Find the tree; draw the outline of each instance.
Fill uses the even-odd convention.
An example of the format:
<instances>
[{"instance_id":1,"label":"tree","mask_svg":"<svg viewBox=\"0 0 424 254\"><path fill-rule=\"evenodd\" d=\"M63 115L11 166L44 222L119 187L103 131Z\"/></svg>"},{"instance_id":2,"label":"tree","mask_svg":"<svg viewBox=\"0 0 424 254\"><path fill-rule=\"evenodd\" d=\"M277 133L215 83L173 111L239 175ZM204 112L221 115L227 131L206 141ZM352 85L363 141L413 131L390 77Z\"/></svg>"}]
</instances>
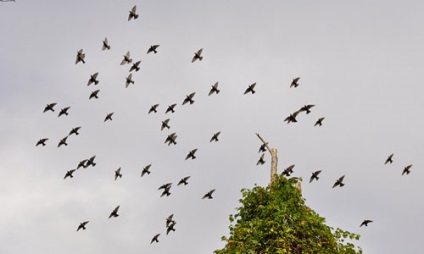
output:
<instances>
[{"instance_id":1,"label":"tree","mask_svg":"<svg viewBox=\"0 0 424 254\"><path fill-rule=\"evenodd\" d=\"M296 185L301 182L301 178L293 178L287 179L283 176L275 175L268 187L255 186L252 190L242 189L242 199L240 199L241 206L237 210L236 215L230 215L230 237L221 237L226 243L224 248L213 253L218 254L273 254L288 253L297 254L330 253L351 254L362 253L362 249L349 242L353 240L359 240L359 235L338 228L334 229L325 224L325 219L305 205L305 201Z\"/></svg>"}]
</instances>

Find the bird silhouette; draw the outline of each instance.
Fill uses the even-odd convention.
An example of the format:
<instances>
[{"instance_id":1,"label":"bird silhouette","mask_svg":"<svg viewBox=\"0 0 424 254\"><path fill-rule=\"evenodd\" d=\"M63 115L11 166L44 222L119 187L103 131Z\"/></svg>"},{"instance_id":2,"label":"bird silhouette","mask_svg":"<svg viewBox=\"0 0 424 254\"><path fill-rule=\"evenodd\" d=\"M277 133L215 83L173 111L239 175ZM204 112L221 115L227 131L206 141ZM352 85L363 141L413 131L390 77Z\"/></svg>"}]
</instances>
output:
<instances>
[{"instance_id":1,"label":"bird silhouette","mask_svg":"<svg viewBox=\"0 0 424 254\"><path fill-rule=\"evenodd\" d=\"M298 85L298 82L300 78L301 77L296 77L298 78L294 78L291 83L290 88L292 87L296 87L294 88L298 87L299 83Z\"/></svg>"},{"instance_id":2,"label":"bird silhouette","mask_svg":"<svg viewBox=\"0 0 424 254\"><path fill-rule=\"evenodd\" d=\"M78 170L80 167L86 168L87 167L86 164L88 161L88 159L86 159L81 161L80 161L77 167Z\"/></svg>"},{"instance_id":3,"label":"bird silhouette","mask_svg":"<svg viewBox=\"0 0 424 254\"><path fill-rule=\"evenodd\" d=\"M91 75L90 76L89 81L88 79L87 86L88 86L94 83L94 85L96 85L100 82L97 79L99 73L97 72Z\"/></svg>"},{"instance_id":4,"label":"bird silhouette","mask_svg":"<svg viewBox=\"0 0 424 254\"><path fill-rule=\"evenodd\" d=\"M195 158L196 160L195 152L196 154L197 149L192 149L194 150L191 150L188 154L185 159L186 160L190 159L190 158L194 160Z\"/></svg>"},{"instance_id":5,"label":"bird silhouette","mask_svg":"<svg viewBox=\"0 0 424 254\"><path fill-rule=\"evenodd\" d=\"M68 177L73 178L73 173L77 170L75 169L71 169L73 170L68 170L65 175L64 178L65 179Z\"/></svg>"},{"instance_id":6,"label":"bird silhouette","mask_svg":"<svg viewBox=\"0 0 424 254\"><path fill-rule=\"evenodd\" d=\"M207 198L208 199L213 199L212 195L215 191L215 189L213 189L211 190L205 194L202 198L203 199Z\"/></svg>"},{"instance_id":7,"label":"bird silhouette","mask_svg":"<svg viewBox=\"0 0 424 254\"><path fill-rule=\"evenodd\" d=\"M67 136L63 138L62 138L58 144L58 148L59 147L63 145L67 146L69 144L66 143L68 136Z\"/></svg>"},{"instance_id":8,"label":"bird silhouette","mask_svg":"<svg viewBox=\"0 0 424 254\"><path fill-rule=\"evenodd\" d=\"M96 90L94 91L90 94L89 99L96 98L94 99L98 99L98 94L100 90Z\"/></svg>"},{"instance_id":9,"label":"bird silhouette","mask_svg":"<svg viewBox=\"0 0 424 254\"><path fill-rule=\"evenodd\" d=\"M293 173L293 169L295 166L296 165L291 165L285 169L282 173L284 175L287 177L288 177Z\"/></svg>"},{"instance_id":10,"label":"bird silhouette","mask_svg":"<svg viewBox=\"0 0 424 254\"><path fill-rule=\"evenodd\" d=\"M85 221L81 223L80 223L77 229L77 231L81 230L79 229L86 230L86 226L89 222L90 221Z\"/></svg>"},{"instance_id":11,"label":"bird silhouette","mask_svg":"<svg viewBox=\"0 0 424 254\"><path fill-rule=\"evenodd\" d=\"M82 62L84 65L85 63L85 52L84 54L83 49L80 49L77 53L76 60L75 64L79 64L77 63Z\"/></svg>"},{"instance_id":12,"label":"bird silhouette","mask_svg":"<svg viewBox=\"0 0 424 254\"><path fill-rule=\"evenodd\" d=\"M165 113L165 114L169 112L174 113L175 112L174 109L177 104L173 104L169 106L168 107Z\"/></svg>"},{"instance_id":13,"label":"bird silhouette","mask_svg":"<svg viewBox=\"0 0 424 254\"><path fill-rule=\"evenodd\" d=\"M151 173L149 170L151 166L151 164L148 165L143 168L143 169L141 173L141 177L143 177L146 173L149 174Z\"/></svg>"},{"instance_id":14,"label":"bird silhouette","mask_svg":"<svg viewBox=\"0 0 424 254\"><path fill-rule=\"evenodd\" d=\"M126 79L126 83L125 84L127 89L130 84L134 84L135 83L132 79L132 73L130 73Z\"/></svg>"},{"instance_id":15,"label":"bird silhouette","mask_svg":"<svg viewBox=\"0 0 424 254\"><path fill-rule=\"evenodd\" d=\"M165 128L169 129L170 127L168 124L170 120L169 118L163 121L162 122L161 127L161 131Z\"/></svg>"},{"instance_id":16,"label":"bird silhouette","mask_svg":"<svg viewBox=\"0 0 424 254\"><path fill-rule=\"evenodd\" d=\"M168 145L168 146L172 144L176 145L177 144L176 140L177 136L176 133L171 133L173 134L168 135L164 143L167 143Z\"/></svg>"},{"instance_id":17,"label":"bird silhouette","mask_svg":"<svg viewBox=\"0 0 424 254\"><path fill-rule=\"evenodd\" d=\"M214 141L217 142L220 140L218 138L221 132L220 131L214 134L213 135L211 139L210 138L210 142Z\"/></svg>"},{"instance_id":18,"label":"bird silhouette","mask_svg":"<svg viewBox=\"0 0 424 254\"><path fill-rule=\"evenodd\" d=\"M152 53L150 52L154 52L155 55L157 52L157 48L161 45L153 45L151 46L150 46L147 52L147 54Z\"/></svg>"},{"instance_id":19,"label":"bird silhouette","mask_svg":"<svg viewBox=\"0 0 424 254\"><path fill-rule=\"evenodd\" d=\"M61 115L66 115L67 116L68 115L68 111L70 108L71 107L66 107L62 109L61 110L58 115L59 118Z\"/></svg>"},{"instance_id":20,"label":"bird silhouette","mask_svg":"<svg viewBox=\"0 0 424 254\"><path fill-rule=\"evenodd\" d=\"M334 188L338 186L342 187L346 184L343 183L343 178L344 180L345 175L342 176L338 179L337 180L334 184L332 188Z\"/></svg>"},{"instance_id":21,"label":"bird silhouette","mask_svg":"<svg viewBox=\"0 0 424 254\"><path fill-rule=\"evenodd\" d=\"M162 185L158 188L158 190L165 189L170 189L172 185L172 183L166 183Z\"/></svg>"},{"instance_id":22,"label":"bird silhouette","mask_svg":"<svg viewBox=\"0 0 424 254\"><path fill-rule=\"evenodd\" d=\"M297 122L297 118L296 120L297 115L301 112L299 111L297 111L291 114L287 117L286 117L284 121L288 122L286 123L289 124L291 122Z\"/></svg>"},{"instance_id":23,"label":"bird silhouette","mask_svg":"<svg viewBox=\"0 0 424 254\"><path fill-rule=\"evenodd\" d=\"M246 94L250 92L250 93L254 94L255 92L254 87L255 89L256 83L256 82L252 84L248 86L249 87L245 90L244 94Z\"/></svg>"},{"instance_id":24,"label":"bird silhouette","mask_svg":"<svg viewBox=\"0 0 424 254\"><path fill-rule=\"evenodd\" d=\"M81 128L81 126L77 127L76 127L71 130L68 135L69 136L73 134L78 135L79 135L79 132L78 132Z\"/></svg>"},{"instance_id":25,"label":"bird silhouette","mask_svg":"<svg viewBox=\"0 0 424 254\"><path fill-rule=\"evenodd\" d=\"M311 113L310 109L316 105L308 104L310 105L305 105L298 111L302 112L305 111L307 115L308 114Z\"/></svg>"},{"instance_id":26,"label":"bird silhouette","mask_svg":"<svg viewBox=\"0 0 424 254\"><path fill-rule=\"evenodd\" d=\"M120 207L119 205L110 213L109 218L110 220L111 217L115 217L115 218L119 216L118 211Z\"/></svg>"},{"instance_id":27,"label":"bird silhouette","mask_svg":"<svg viewBox=\"0 0 424 254\"><path fill-rule=\"evenodd\" d=\"M43 138L39 140L36 144L36 146L42 145L43 146L47 145L44 143L49 139L47 138Z\"/></svg>"},{"instance_id":28,"label":"bird silhouette","mask_svg":"<svg viewBox=\"0 0 424 254\"><path fill-rule=\"evenodd\" d=\"M84 168L86 168L91 165L91 166L95 167L93 166L96 166L96 162L95 164L94 160L96 157L97 156L93 156L87 160L85 165Z\"/></svg>"},{"instance_id":29,"label":"bird silhouette","mask_svg":"<svg viewBox=\"0 0 424 254\"><path fill-rule=\"evenodd\" d=\"M165 195L167 196L171 195L170 191L171 185L171 183L167 183L169 184L162 185L159 189L163 189L163 191L161 195L161 197ZM164 186L164 188L161 187Z\"/></svg>"},{"instance_id":30,"label":"bird silhouette","mask_svg":"<svg viewBox=\"0 0 424 254\"><path fill-rule=\"evenodd\" d=\"M118 177L121 178L122 178L121 167L119 167L115 172L115 179L116 181Z\"/></svg>"},{"instance_id":31,"label":"bird silhouette","mask_svg":"<svg viewBox=\"0 0 424 254\"><path fill-rule=\"evenodd\" d=\"M181 185L182 184L186 185L189 183L187 182L190 177L191 176L187 176L183 178L178 182L177 186Z\"/></svg>"},{"instance_id":32,"label":"bird silhouette","mask_svg":"<svg viewBox=\"0 0 424 254\"><path fill-rule=\"evenodd\" d=\"M310 183L314 180L318 180L319 179L318 175L323 171L319 170L314 172L313 172L311 177L310 178L309 184Z\"/></svg>"},{"instance_id":33,"label":"bird silhouette","mask_svg":"<svg viewBox=\"0 0 424 254\"><path fill-rule=\"evenodd\" d=\"M326 117L322 117L318 119L314 125L315 126L320 125L318 126L322 126L322 122L325 118Z\"/></svg>"},{"instance_id":34,"label":"bird silhouette","mask_svg":"<svg viewBox=\"0 0 424 254\"><path fill-rule=\"evenodd\" d=\"M264 156L266 154L263 153L259 159L256 165L263 165L265 163Z\"/></svg>"},{"instance_id":35,"label":"bird silhouette","mask_svg":"<svg viewBox=\"0 0 424 254\"><path fill-rule=\"evenodd\" d=\"M407 174L407 176L410 172L410 170L412 166L412 163L411 165L405 166L403 172L402 170L402 175Z\"/></svg>"},{"instance_id":36,"label":"bird silhouette","mask_svg":"<svg viewBox=\"0 0 424 254\"><path fill-rule=\"evenodd\" d=\"M186 97L183 102L182 105L183 105L189 102L191 104L195 103L194 102L193 98L195 94L195 92L192 93L188 95L186 95Z\"/></svg>"},{"instance_id":37,"label":"bird silhouette","mask_svg":"<svg viewBox=\"0 0 424 254\"><path fill-rule=\"evenodd\" d=\"M151 244L154 242L158 243L159 241L159 239L158 239L160 235L161 234L156 234L152 239L150 243Z\"/></svg>"},{"instance_id":38,"label":"bird silhouette","mask_svg":"<svg viewBox=\"0 0 424 254\"><path fill-rule=\"evenodd\" d=\"M112 117L114 113L115 112L110 112L112 113L107 114L104 120L104 122L109 121L107 120L112 121L113 120Z\"/></svg>"},{"instance_id":39,"label":"bird silhouette","mask_svg":"<svg viewBox=\"0 0 424 254\"><path fill-rule=\"evenodd\" d=\"M131 58L130 53L128 50L127 53L124 55L122 56L124 57L120 64L121 65L128 64L132 62L133 60Z\"/></svg>"},{"instance_id":40,"label":"bird silhouette","mask_svg":"<svg viewBox=\"0 0 424 254\"><path fill-rule=\"evenodd\" d=\"M139 16L136 12L136 4L129 12L128 21L130 21L131 19L135 19L134 20L138 18Z\"/></svg>"},{"instance_id":41,"label":"bird silhouette","mask_svg":"<svg viewBox=\"0 0 424 254\"><path fill-rule=\"evenodd\" d=\"M103 51L107 49L107 50L111 50L109 49L111 48L109 43L108 42L107 36L103 41L102 44L102 49Z\"/></svg>"},{"instance_id":42,"label":"bird silhouette","mask_svg":"<svg viewBox=\"0 0 424 254\"><path fill-rule=\"evenodd\" d=\"M173 219L174 214L169 215L166 219L166 228L168 228L169 227L171 223L175 222Z\"/></svg>"},{"instance_id":43,"label":"bird silhouette","mask_svg":"<svg viewBox=\"0 0 424 254\"><path fill-rule=\"evenodd\" d=\"M152 106L151 107L148 112L149 115L151 112L157 113L157 108L159 105L160 104L156 104Z\"/></svg>"},{"instance_id":44,"label":"bird silhouette","mask_svg":"<svg viewBox=\"0 0 424 254\"><path fill-rule=\"evenodd\" d=\"M58 103L50 103L49 105L48 103L44 109L43 113L48 112L46 111L50 111L54 112L54 106Z\"/></svg>"},{"instance_id":45,"label":"bird silhouette","mask_svg":"<svg viewBox=\"0 0 424 254\"><path fill-rule=\"evenodd\" d=\"M263 144L262 143L258 151L258 153L265 152L266 152L266 145L268 145L268 142L267 142Z\"/></svg>"},{"instance_id":46,"label":"bird silhouette","mask_svg":"<svg viewBox=\"0 0 424 254\"><path fill-rule=\"evenodd\" d=\"M392 155L389 155L384 164L390 163L391 165L393 162L393 158L394 154L390 154Z\"/></svg>"},{"instance_id":47,"label":"bird silhouette","mask_svg":"<svg viewBox=\"0 0 424 254\"><path fill-rule=\"evenodd\" d=\"M136 61L138 62L134 63L133 64L131 67L129 72L130 72L134 70L137 72L140 70L139 64L140 66L141 61Z\"/></svg>"},{"instance_id":48,"label":"bird silhouette","mask_svg":"<svg viewBox=\"0 0 424 254\"><path fill-rule=\"evenodd\" d=\"M169 232L174 231L176 231L174 227L175 227L176 223L176 221L172 221L167 228L167 232L166 233L168 236Z\"/></svg>"},{"instance_id":49,"label":"bird silhouette","mask_svg":"<svg viewBox=\"0 0 424 254\"><path fill-rule=\"evenodd\" d=\"M192 59L192 63L196 61L197 60L202 61L203 57L204 56L201 56L203 49L202 47L201 50L200 48L197 52L193 53L195 54Z\"/></svg>"},{"instance_id":50,"label":"bird silhouette","mask_svg":"<svg viewBox=\"0 0 424 254\"><path fill-rule=\"evenodd\" d=\"M364 220L360 225L360 227L364 226L368 226L368 224L374 222L371 220Z\"/></svg>"},{"instance_id":51,"label":"bird silhouette","mask_svg":"<svg viewBox=\"0 0 424 254\"><path fill-rule=\"evenodd\" d=\"M218 88L218 82L217 82L213 85L212 86L212 87L209 92L208 95L209 96L213 94L214 93L218 94L220 91Z\"/></svg>"}]
</instances>

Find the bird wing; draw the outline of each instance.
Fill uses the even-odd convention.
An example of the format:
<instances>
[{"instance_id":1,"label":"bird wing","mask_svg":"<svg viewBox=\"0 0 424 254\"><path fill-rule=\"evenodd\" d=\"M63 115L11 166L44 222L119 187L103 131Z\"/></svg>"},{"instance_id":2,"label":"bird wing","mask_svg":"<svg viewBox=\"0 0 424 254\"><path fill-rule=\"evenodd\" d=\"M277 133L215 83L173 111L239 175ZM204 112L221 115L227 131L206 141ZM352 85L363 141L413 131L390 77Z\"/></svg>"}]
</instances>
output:
<instances>
[{"instance_id":1,"label":"bird wing","mask_svg":"<svg viewBox=\"0 0 424 254\"><path fill-rule=\"evenodd\" d=\"M201 56L200 55L202 54L203 48L202 48L197 51L197 55Z\"/></svg>"}]
</instances>

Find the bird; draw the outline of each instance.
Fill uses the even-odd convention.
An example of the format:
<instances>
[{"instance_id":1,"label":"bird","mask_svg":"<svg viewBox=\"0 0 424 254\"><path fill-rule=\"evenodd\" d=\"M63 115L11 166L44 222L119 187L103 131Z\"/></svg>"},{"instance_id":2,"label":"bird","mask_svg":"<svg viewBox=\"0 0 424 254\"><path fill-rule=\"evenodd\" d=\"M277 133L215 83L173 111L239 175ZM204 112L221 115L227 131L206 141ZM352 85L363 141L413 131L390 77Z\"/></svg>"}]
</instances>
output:
<instances>
[{"instance_id":1,"label":"bird","mask_svg":"<svg viewBox=\"0 0 424 254\"><path fill-rule=\"evenodd\" d=\"M96 156L93 156L87 160L85 166L84 166L85 168L91 165L92 166L94 166L92 167L96 166L96 162L95 164L94 160Z\"/></svg>"},{"instance_id":2,"label":"bird","mask_svg":"<svg viewBox=\"0 0 424 254\"><path fill-rule=\"evenodd\" d=\"M263 165L265 163L264 156L266 154L263 153L259 159L256 165L260 165L259 164Z\"/></svg>"},{"instance_id":3,"label":"bird","mask_svg":"<svg viewBox=\"0 0 424 254\"><path fill-rule=\"evenodd\" d=\"M393 158L394 154L390 154L392 155L389 155L384 164L390 163L391 165L393 162Z\"/></svg>"},{"instance_id":4,"label":"bird","mask_svg":"<svg viewBox=\"0 0 424 254\"><path fill-rule=\"evenodd\" d=\"M177 104L173 104L169 106L168 107L165 113L165 114L169 112L174 113L175 112L174 109Z\"/></svg>"},{"instance_id":5,"label":"bird","mask_svg":"<svg viewBox=\"0 0 424 254\"><path fill-rule=\"evenodd\" d=\"M195 103L194 102L193 98L195 94L195 92L192 93L188 95L186 95L186 97L183 102L182 105L183 105L189 102L191 104Z\"/></svg>"},{"instance_id":6,"label":"bird","mask_svg":"<svg viewBox=\"0 0 424 254\"><path fill-rule=\"evenodd\" d=\"M161 131L165 128L169 129L170 127L168 124L170 120L169 118L167 119L163 121L162 120Z\"/></svg>"},{"instance_id":7,"label":"bird","mask_svg":"<svg viewBox=\"0 0 424 254\"><path fill-rule=\"evenodd\" d=\"M82 62L84 65L85 63L85 59L84 61L85 55L85 53L83 53L83 49L79 49L81 50L77 51L76 61L75 64L79 64L77 63Z\"/></svg>"},{"instance_id":8,"label":"bird","mask_svg":"<svg viewBox=\"0 0 424 254\"><path fill-rule=\"evenodd\" d=\"M46 111L50 111L54 112L54 106L58 103L50 103L49 105L48 103L44 109L43 113L48 112Z\"/></svg>"},{"instance_id":9,"label":"bird","mask_svg":"<svg viewBox=\"0 0 424 254\"><path fill-rule=\"evenodd\" d=\"M110 219L112 217L118 217L119 216L118 211L120 207L120 205L119 205L110 213L109 218Z\"/></svg>"},{"instance_id":10,"label":"bird","mask_svg":"<svg viewBox=\"0 0 424 254\"><path fill-rule=\"evenodd\" d=\"M299 110L300 112L304 111L307 113L305 114L309 114L311 112L310 109L316 105L308 104L310 105L305 105Z\"/></svg>"},{"instance_id":11,"label":"bird","mask_svg":"<svg viewBox=\"0 0 424 254\"><path fill-rule=\"evenodd\" d=\"M136 63L133 63L132 67L131 67L129 72L130 72L134 70L137 72L140 70L139 64L140 66L141 61L137 61Z\"/></svg>"},{"instance_id":12,"label":"bird","mask_svg":"<svg viewBox=\"0 0 424 254\"><path fill-rule=\"evenodd\" d=\"M191 176L187 176L183 178L178 182L177 186L181 185L182 184L186 185L189 183L187 182L190 177Z\"/></svg>"},{"instance_id":13,"label":"bird","mask_svg":"<svg viewBox=\"0 0 424 254\"><path fill-rule=\"evenodd\" d=\"M96 85L100 82L97 79L99 73L97 72L91 75L90 76L89 81L88 79L87 86L88 86L94 83L94 85Z\"/></svg>"},{"instance_id":14,"label":"bird","mask_svg":"<svg viewBox=\"0 0 424 254\"><path fill-rule=\"evenodd\" d=\"M133 17L134 19L134 20L138 18L139 16L136 12L136 4L129 12L128 21L130 21Z\"/></svg>"},{"instance_id":15,"label":"bird","mask_svg":"<svg viewBox=\"0 0 424 254\"><path fill-rule=\"evenodd\" d=\"M86 168L87 167L86 164L88 160L89 159L85 159L85 160L80 161L77 167L78 170L80 167Z\"/></svg>"},{"instance_id":16,"label":"bird","mask_svg":"<svg viewBox=\"0 0 424 254\"><path fill-rule=\"evenodd\" d=\"M159 242L158 237L159 239L160 234L156 234L152 239L150 244L152 244L154 242L158 243Z\"/></svg>"},{"instance_id":17,"label":"bird","mask_svg":"<svg viewBox=\"0 0 424 254\"><path fill-rule=\"evenodd\" d=\"M368 224L374 222L371 220L364 220L360 225L361 228L363 225L368 226Z\"/></svg>"},{"instance_id":18,"label":"bird","mask_svg":"<svg viewBox=\"0 0 424 254\"><path fill-rule=\"evenodd\" d=\"M81 128L81 126L77 127L76 127L71 130L68 136L73 135L71 134L79 135L79 132L78 132Z\"/></svg>"},{"instance_id":19,"label":"bird","mask_svg":"<svg viewBox=\"0 0 424 254\"><path fill-rule=\"evenodd\" d=\"M127 53L124 55L122 56L124 57L120 64L121 65L128 64L132 62L132 60L130 56L130 52L128 50Z\"/></svg>"},{"instance_id":20,"label":"bird","mask_svg":"<svg viewBox=\"0 0 424 254\"><path fill-rule=\"evenodd\" d=\"M196 154L197 149L193 149L193 151L192 149L186 157L185 160L189 159L190 158L194 160L195 158L196 160L195 152Z\"/></svg>"},{"instance_id":21,"label":"bird","mask_svg":"<svg viewBox=\"0 0 424 254\"><path fill-rule=\"evenodd\" d=\"M314 125L315 126L320 125L318 126L322 126L322 122L325 118L326 117L322 117L318 119Z\"/></svg>"},{"instance_id":22,"label":"bird","mask_svg":"<svg viewBox=\"0 0 424 254\"><path fill-rule=\"evenodd\" d=\"M412 167L412 163L411 165L405 166L403 172L402 170L402 174L403 176L406 172L407 176L410 172L410 168Z\"/></svg>"},{"instance_id":23,"label":"bird","mask_svg":"<svg viewBox=\"0 0 424 254\"><path fill-rule=\"evenodd\" d=\"M167 233L166 233L168 236L169 232L174 231L175 231L174 225L175 226L176 225L176 221L172 221L167 228Z\"/></svg>"},{"instance_id":24,"label":"bird","mask_svg":"<svg viewBox=\"0 0 424 254\"><path fill-rule=\"evenodd\" d=\"M215 191L215 189L213 189L211 190L205 194L202 198L203 199L208 198L209 199L213 199L212 195Z\"/></svg>"},{"instance_id":25,"label":"bird","mask_svg":"<svg viewBox=\"0 0 424 254\"><path fill-rule=\"evenodd\" d=\"M73 175L72 174L77 170L75 169L71 169L73 170L68 170L65 175L64 178L65 179L68 177L73 178Z\"/></svg>"},{"instance_id":26,"label":"bird","mask_svg":"<svg viewBox=\"0 0 424 254\"><path fill-rule=\"evenodd\" d=\"M134 84L135 83L132 79L132 73L130 73L126 79L126 85L125 83L126 87L127 89L130 84Z\"/></svg>"},{"instance_id":27,"label":"bird","mask_svg":"<svg viewBox=\"0 0 424 254\"><path fill-rule=\"evenodd\" d=\"M71 108L69 107L64 107L66 108L62 108L58 115L59 118L61 115L66 115L67 117L68 113L68 110Z\"/></svg>"},{"instance_id":28,"label":"bird","mask_svg":"<svg viewBox=\"0 0 424 254\"><path fill-rule=\"evenodd\" d=\"M151 166L151 164L148 165L143 168L143 169L141 173L141 177L143 177L146 173L149 174L151 173L149 170Z\"/></svg>"},{"instance_id":29,"label":"bird","mask_svg":"<svg viewBox=\"0 0 424 254\"><path fill-rule=\"evenodd\" d=\"M297 122L296 118L300 111L297 111L291 114L287 117L286 117L284 121L286 121L288 125L290 122Z\"/></svg>"},{"instance_id":30,"label":"bird","mask_svg":"<svg viewBox=\"0 0 424 254\"><path fill-rule=\"evenodd\" d=\"M100 90L96 90L94 91L90 94L89 99L95 98L98 99L98 94Z\"/></svg>"},{"instance_id":31,"label":"bird","mask_svg":"<svg viewBox=\"0 0 424 254\"><path fill-rule=\"evenodd\" d=\"M316 180L320 179L319 178L318 176L321 172L321 170L319 170L314 172L313 172L311 177L310 178L309 184L310 183L315 179Z\"/></svg>"},{"instance_id":32,"label":"bird","mask_svg":"<svg viewBox=\"0 0 424 254\"><path fill-rule=\"evenodd\" d=\"M288 177L293 173L293 169L295 166L296 165L291 165L285 169L282 173L283 174L287 177Z\"/></svg>"},{"instance_id":33,"label":"bird","mask_svg":"<svg viewBox=\"0 0 424 254\"><path fill-rule=\"evenodd\" d=\"M115 112L112 112L108 114L107 115L104 120L105 123L108 119L109 120L112 121L112 117L114 113Z\"/></svg>"},{"instance_id":34,"label":"bird","mask_svg":"<svg viewBox=\"0 0 424 254\"><path fill-rule=\"evenodd\" d=\"M39 140L36 144L36 146L42 145L43 146L47 145L44 143L49 139L47 138L43 138Z\"/></svg>"},{"instance_id":35,"label":"bird","mask_svg":"<svg viewBox=\"0 0 424 254\"><path fill-rule=\"evenodd\" d=\"M162 185L158 188L158 190L165 189L170 189L172 185L172 183L166 183Z\"/></svg>"},{"instance_id":36,"label":"bird","mask_svg":"<svg viewBox=\"0 0 424 254\"><path fill-rule=\"evenodd\" d=\"M214 134L213 135L211 139L210 138L210 142L214 141L217 142L220 140L218 138L221 132L220 131Z\"/></svg>"},{"instance_id":37,"label":"bird","mask_svg":"<svg viewBox=\"0 0 424 254\"><path fill-rule=\"evenodd\" d=\"M108 42L107 36L103 41L102 45L102 49L103 51L107 49L107 50L111 50L109 49L111 48Z\"/></svg>"},{"instance_id":38,"label":"bird","mask_svg":"<svg viewBox=\"0 0 424 254\"><path fill-rule=\"evenodd\" d=\"M62 138L58 144L58 148L59 147L62 145L68 146L67 145L69 144L66 143L68 136L67 136L63 138Z\"/></svg>"},{"instance_id":39,"label":"bird","mask_svg":"<svg viewBox=\"0 0 424 254\"><path fill-rule=\"evenodd\" d=\"M121 178L122 178L121 169L121 167L119 167L115 172L115 179L116 181L118 177Z\"/></svg>"},{"instance_id":40,"label":"bird","mask_svg":"<svg viewBox=\"0 0 424 254\"><path fill-rule=\"evenodd\" d=\"M173 134L168 135L164 143L168 143L168 146L172 144L176 145L177 144L176 139L177 137L176 133L171 133Z\"/></svg>"},{"instance_id":41,"label":"bird","mask_svg":"<svg viewBox=\"0 0 424 254\"><path fill-rule=\"evenodd\" d=\"M262 152L266 152L266 147L268 144L268 142L267 142L263 144L262 144L259 149L258 152L258 153Z\"/></svg>"},{"instance_id":42,"label":"bird","mask_svg":"<svg viewBox=\"0 0 424 254\"><path fill-rule=\"evenodd\" d=\"M255 93L254 89L256 85L256 82L252 84L248 86L249 87L245 90L244 94L250 93L249 92L253 94Z\"/></svg>"},{"instance_id":43,"label":"bird","mask_svg":"<svg viewBox=\"0 0 424 254\"><path fill-rule=\"evenodd\" d=\"M164 189L161 195L161 197L165 195L168 196L171 194L170 191L171 185L170 185L165 188Z\"/></svg>"},{"instance_id":44,"label":"bird","mask_svg":"<svg viewBox=\"0 0 424 254\"><path fill-rule=\"evenodd\" d=\"M212 86L212 87L209 92L208 96L212 95L214 93L218 94L220 91L218 88L218 82L217 82L213 85Z\"/></svg>"},{"instance_id":45,"label":"bird","mask_svg":"<svg viewBox=\"0 0 424 254\"><path fill-rule=\"evenodd\" d=\"M200 48L197 52L193 53L195 54L192 59L192 63L196 61L197 60L202 61L203 57L204 56L201 56L203 49L202 47L201 50Z\"/></svg>"},{"instance_id":46,"label":"bird","mask_svg":"<svg viewBox=\"0 0 424 254\"><path fill-rule=\"evenodd\" d=\"M156 104L152 106L151 107L148 112L149 115L151 112L157 113L157 108L159 105L160 104Z\"/></svg>"},{"instance_id":47,"label":"bird","mask_svg":"<svg viewBox=\"0 0 424 254\"><path fill-rule=\"evenodd\" d=\"M294 88L298 87L299 83L298 85L298 82L300 78L301 77L297 77L293 79L291 83L290 88L292 87L296 87Z\"/></svg>"},{"instance_id":48,"label":"bird","mask_svg":"<svg viewBox=\"0 0 424 254\"><path fill-rule=\"evenodd\" d=\"M332 188L334 188L338 186L342 187L346 184L343 183L343 178L344 180L345 175L342 176L338 179L337 180L334 184Z\"/></svg>"},{"instance_id":49,"label":"bird","mask_svg":"<svg viewBox=\"0 0 424 254\"><path fill-rule=\"evenodd\" d=\"M169 227L171 223L175 222L173 219L174 214L169 215L166 219L166 227L168 228Z\"/></svg>"},{"instance_id":50,"label":"bird","mask_svg":"<svg viewBox=\"0 0 424 254\"><path fill-rule=\"evenodd\" d=\"M90 221L85 221L81 223L80 223L77 229L78 232L80 229L86 230L86 227L85 227L89 222Z\"/></svg>"},{"instance_id":51,"label":"bird","mask_svg":"<svg viewBox=\"0 0 424 254\"><path fill-rule=\"evenodd\" d=\"M147 52L147 54L148 54L152 52L154 52L155 55L157 52L157 48L161 45L151 45Z\"/></svg>"}]
</instances>

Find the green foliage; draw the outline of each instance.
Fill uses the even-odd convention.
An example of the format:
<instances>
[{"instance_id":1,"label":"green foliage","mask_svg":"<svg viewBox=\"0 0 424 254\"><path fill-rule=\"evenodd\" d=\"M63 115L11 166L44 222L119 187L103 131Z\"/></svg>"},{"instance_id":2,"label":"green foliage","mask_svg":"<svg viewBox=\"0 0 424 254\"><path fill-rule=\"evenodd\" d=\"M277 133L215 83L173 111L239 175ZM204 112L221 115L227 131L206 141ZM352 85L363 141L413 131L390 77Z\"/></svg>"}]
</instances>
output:
<instances>
[{"instance_id":1,"label":"green foliage","mask_svg":"<svg viewBox=\"0 0 424 254\"><path fill-rule=\"evenodd\" d=\"M241 203L235 215L230 215L230 237L221 237L226 243L224 248L213 253L218 254L278 254L282 253L305 254L325 253L332 254L338 253L343 254L351 254L362 253L362 249L349 242L353 240L359 240L360 236L338 228L335 230L325 224L325 219L305 205L305 201L302 197L300 191L294 186L300 179L293 178L287 179L282 176L276 176L275 181L267 188L256 186L251 190L243 189Z\"/></svg>"}]
</instances>

